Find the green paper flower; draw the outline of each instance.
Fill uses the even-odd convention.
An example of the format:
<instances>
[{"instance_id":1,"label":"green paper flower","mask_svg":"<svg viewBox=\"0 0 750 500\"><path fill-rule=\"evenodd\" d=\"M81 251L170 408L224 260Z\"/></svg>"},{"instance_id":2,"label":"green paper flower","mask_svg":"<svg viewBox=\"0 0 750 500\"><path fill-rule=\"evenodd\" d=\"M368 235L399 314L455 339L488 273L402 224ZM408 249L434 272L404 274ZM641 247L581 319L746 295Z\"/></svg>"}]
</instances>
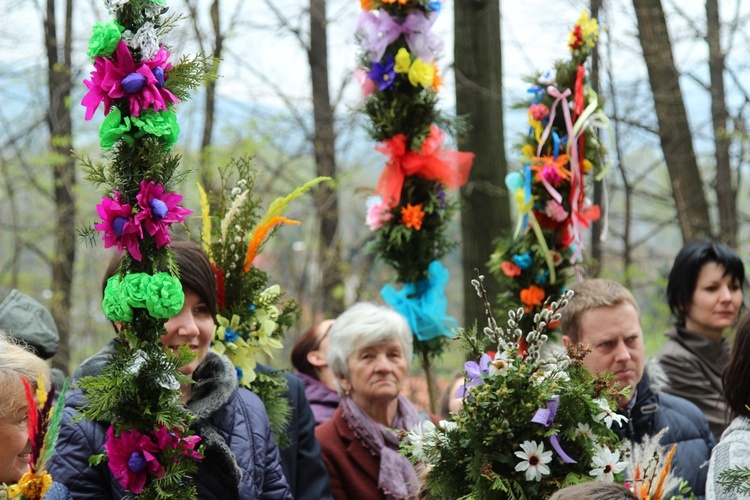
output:
<instances>
[{"instance_id":1,"label":"green paper flower","mask_svg":"<svg viewBox=\"0 0 750 500\"><path fill-rule=\"evenodd\" d=\"M148 134L159 137L165 142L167 150L171 149L178 138L180 130L177 120L176 115L172 110L168 109L155 113L150 110L142 111L139 117L132 117L132 123L139 128L135 135L136 140Z\"/></svg>"},{"instance_id":2,"label":"green paper flower","mask_svg":"<svg viewBox=\"0 0 750 500\"><path fill-rule=\"evenodd\" d=\"M151 277L147 286L146 301L146 306L151 316L157 318L162 318L167 319L179 313L183 306L184 302L184 293L179 279L168 273L156 273Z\"/></svg>"},{"instance_id":3,"label":"green paper flower","mask_svg":"<svg viewBox=\"0 0 750 500\"><path fill-rule=\"evenodd\" d=\"M123 294L123 288L119 276L111 276L107 282L104 293L104 297L102 303L103 310L107 318L116 322L130 322L133 318L133 312L127 299Z\"/></svg>"},{"instance_id":4,"label":"green paper flower","mask_svg":"<svg viewBox=\"0 0 750 500\"><path fill-rule=\"evenodd\" d=\"M120 111L117 107L113 107L102 123L99 133L101 147L106 150L110 150L113 145L122 137L129 145L133 145L133 138L125 134L132 130L131 118L127 116L123 119Z\"/></svg>"},{"instance_id":5,"label":"green paper flower","mask_svg":"<svg viewBox=\"0 0 750 500\"><path fill-rule=\"evenodd\" d=\"M151 275L144 273L132 273L127 275L126 275L121 284L122 295L126 298L129 304L133 308L145 308L148 294L148 286L151 281Z\"/></svg>"},{"instance_id":6,"label":"green paper flower","mask_svg":"<svg viewBox=\"0 0 750 500\"><path fill-rule=\"evenodd\" d=\"M107 57L111 56L121 38L121 34L124 28L113 20L105 23L96 23L93 27L93 32L89 42L87 54L90 57Z\"/></svg>"}]
</instances>

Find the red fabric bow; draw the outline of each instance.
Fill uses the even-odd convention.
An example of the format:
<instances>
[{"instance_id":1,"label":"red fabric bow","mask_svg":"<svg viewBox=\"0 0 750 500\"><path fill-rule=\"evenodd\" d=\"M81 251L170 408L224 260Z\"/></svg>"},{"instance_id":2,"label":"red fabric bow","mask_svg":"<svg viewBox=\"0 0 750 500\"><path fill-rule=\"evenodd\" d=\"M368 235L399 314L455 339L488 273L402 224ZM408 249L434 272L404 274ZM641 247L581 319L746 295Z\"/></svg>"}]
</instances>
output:
<instances>
[{"instance_id":1,"label":"red fabric bow","mask_svg":"<svg viewBox=\"0 0 750 500\"><path fill-rule=\"evenodd\" d=\"M473 153L461 152L442 148L445 133L436 126L431 124L430 133L419 152L408 150L406 146L407 137L403 134L398 134L378 145L376 150L390 157L378 183L376 194L381 195L385 204L390 207L396 206L399 202L404 181L406 177L416 175L426 179L438 181L454 190L467 182L474 157Z\"/></svg>"}]
</instances>

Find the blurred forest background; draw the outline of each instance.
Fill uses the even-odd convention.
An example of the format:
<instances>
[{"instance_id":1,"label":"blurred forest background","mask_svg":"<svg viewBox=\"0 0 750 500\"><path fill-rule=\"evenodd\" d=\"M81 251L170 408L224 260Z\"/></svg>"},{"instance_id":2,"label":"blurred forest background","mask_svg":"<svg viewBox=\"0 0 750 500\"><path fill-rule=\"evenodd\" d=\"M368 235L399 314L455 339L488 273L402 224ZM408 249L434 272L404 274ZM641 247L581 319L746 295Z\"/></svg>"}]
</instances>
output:
<instances>
[{"instance_id":1,"label":"blurred forest background","mask_svg":"<svg viewBox=\"0 0 750 500\"><path fill-rule=\"evenodd\" d=\"M683 240L705 235L721 238L747 257L750 207L745 196L750 144L747 129L750 106L750 5L740 0L526 0L445 0L435 31L445 39L445 53L438 63L445 81L441 106L467 116L474 129L457 146L478 153L472 177L460 194L464 205L453 234L462 244L445 260L453 278L448 287L449 313L465 326L483 320L477 296L466 291L473 267L483 270L492 250L492 240L511 229L514 220L503 181L506 172L521 168L515 142L527 132L526 111L513 106L527 94L524 77L553 67L555 60L568 58L568 32L585 7L606 26L589 72L611 119L614 143L606 139L613 164L604 182L590 187L590 196L607 207L609 224L606 240L600 240L604 225L595 225L586 253L586 275L612 277L632 288L641 306L649 351L656 352L670 320L664 296L665 277ZM196 181L210 187L218 184L216 166L240 155L253 155L258 174L254 192L267 203L317 175L330 175L336 180L293 204L289 216L303 221L301 226L283 228L256 262L304 308L301 320L285 341L287 347L319 318L330 317L357 300L379 300L379 289L391 278L389 270L366 252L365 198L372 193L385 160L365 133L358 83L353 79L357 50L353 34L361 6L353 0L169 0L170 10L186 17L167 38L176 56L204 51L222 58L214 70L221 77L176 108L182 132L177 147L190 174L182 190L185 206L199 213ZM114 250L84 244L75 231L96 220L95 205L103 195L87 184L70 151L100 157L97 134L100 117L85 123L80 103L91 66L85 51L93 22L110 19L103 1L89 0L0 0L0 288L18 288L51 308L64 343L52 364L67 371L100 348L113 334L101 311L101 276ZM449 352L436 371L447 379L463 365L459 353ZM277 367L288 367L287 355L269 361Z\"/></svg>"}]
</instances>

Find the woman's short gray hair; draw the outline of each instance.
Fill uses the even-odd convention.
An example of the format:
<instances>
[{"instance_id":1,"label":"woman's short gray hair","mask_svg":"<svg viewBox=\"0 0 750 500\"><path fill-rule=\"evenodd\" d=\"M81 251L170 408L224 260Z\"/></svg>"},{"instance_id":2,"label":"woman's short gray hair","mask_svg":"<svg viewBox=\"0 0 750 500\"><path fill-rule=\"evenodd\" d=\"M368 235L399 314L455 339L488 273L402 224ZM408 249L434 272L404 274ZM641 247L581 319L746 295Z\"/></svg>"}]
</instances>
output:
<instances>
[{"instance_id":1,"label":"woman's short gray hair","mask_svg":"<svg viewBox=\"0 0 750 500\"><path fill-rule=\"evenodd\" d=\"M410 367L413 350L412 334L406 319L389 307L366 302L361 302L353 305L340 315L330 329L327 357L328 365L335 375L349 379L348 359L356 350L381 345L395 339L401 343L407 363Z\"/></svg>"},{"instance_id":2,"label":"woman's short gray hair","mask_svg":"<svg viewBox=\"0 0 750 500\"><path fill-rule=\"evenodd\" d=\"M0 418L5 418L19 406L26 404L25 390L21 378L26 378L35 389L38 385L41 376L45 381L49 387L50 375L49 367L43 360L24 348L22 344L0 330Z\"/></svg>"}]
</instances>

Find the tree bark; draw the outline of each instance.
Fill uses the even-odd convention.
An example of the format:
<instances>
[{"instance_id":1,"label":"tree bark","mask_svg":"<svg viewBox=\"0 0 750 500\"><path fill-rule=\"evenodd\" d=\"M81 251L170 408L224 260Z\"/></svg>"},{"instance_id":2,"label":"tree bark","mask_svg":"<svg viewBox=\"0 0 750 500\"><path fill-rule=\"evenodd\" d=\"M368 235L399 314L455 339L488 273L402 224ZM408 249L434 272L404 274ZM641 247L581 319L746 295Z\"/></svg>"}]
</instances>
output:
<instances>
[{"instance_id":1,"label":"tree bark","mask_svg":"<svg viewBox=\"0 0 750 500\"><path fill-rule=\"evenodd\" d=\"M661 0L633 0L639 32L639 38L647 68L659 126L659 136L670 179L683 241L711 235L711 230L707 203L692 143L691 134L684 103L679 84L679 76L675 64Z\"/></svg>"},{"instance_id":2,"label":"tree bark","mask_svg":"<svg viewBox=\"0 0 750 500\"><path fill-rule=\"evenodd\" d=\"M601 238L602 232L603 221L600 219L592 223L591 240L591 265L589 268L589 275L592 279L598 276L602 267L603 251ZM590 85L597 94L600 94L599 72L599 44L594 48L591 55ZM598 206L602 207L604 194L603 181L599 181L593 180L593 203ZM593 18L598 18L602 2L601 0L591 0L590 5L590 16Z\"/></svg>"},{"instance_id":3,"label":"tree bark","mask_svg":"<svg viewBox=\"0 0 750 500\"><path fill-rule=\"evenodd\" d=\"M336 177L334 114L331 104L328 77L326 0L310 0L310 44L307 52L311 74L314 123L314 133L313 142L316 167L318 176ZM334 316L343 311L344 307L343 300L340 237L338 229L339 217L338 198L336 192L327 182L319 186L315 193L315 202L319 220L319 271L321 278L321 292L320 297L322 310L325 314Z\"/></svg>"},{"instance_id":4,"label":"tree bark","mask_svg":"<svg viewBox=\"0 0 750 500\"><path fill-rule=\"evenodd\" d=\"M493 239L501 230L511 230L511 220L508 194L504 186L504 179L507 171L504 144L502 84L502 63L499 0L456 0L454 6L455 39L454 52L456 83L456 106L458 115L466 115L472 128L468 136L458 138L459 149L474 152L476 156L468 182L461 190L462 205L461 216L463 285L464 299L464 325L469 327L484 317L484 308L470 282L474 268L485 270L487 261L494 250ZM496 296L499 290L492 280L485 282L490 297Z\"/></svg>"},{"instance_id":5,"label":"tree bark","mask_svg":"<svg viewBox=\"0 0 750 500\"><path fill-rule=\"evenodd\" d=\"M76 184L75 161L71 155L72 139L71 115L69 105L71 94L71 53L73 0L66 0L64 34L62 42L58 38L56 31L55 0L47 0L44 23L46 52L48 61L48 86L49 108L47 119L50 135L50 156L54 185L53 189L56 207L55 251L52 257L52 297L50 308L60 335L59 351L53 359L52 366L68 374L70 355L69 339L70 335L73 271L76 252L75 239L75 218L76 214L74 189Z\"/></svg>"},{"instance_id":6,"label":"tree bark","mask_svg":"<svg viewBox=\"0 0 750 500\"><path fill-rule=\"evenodd\" d=\"M217 82L215 78L209 78L206 84L206 91L204 111L204 124L200 156L200 177L202 185L211 190L213 176L210 173L215 170L211 155L212 136L214 127L216 92L216 88ZM214 37L213 46L213 54L214 58L211 70L213 75L218 75L220 60L222 55L224 36L221 29L220 20L220 0L214 0L211 5L210 12Z\"/></svg>"},{"instance_id":7,"label":"tree bark","mask_svg":"<svg viewBox=\"0 0 750 500\"><path fill-rule=\"evenodd\" d=\"M729 152L730 146L730 138L727 131L728 115L725 99L724 69L725 57L721 47L721 27L719 13L718 0L706 0L707 32L707 42L709 50L709 60L711 103L711 110L715 149L716 172L715 189L718 205L720 233L719 238L731 246L736 248L737 240L736 191L733 186Z\"/></svg>"}]
</instances>

